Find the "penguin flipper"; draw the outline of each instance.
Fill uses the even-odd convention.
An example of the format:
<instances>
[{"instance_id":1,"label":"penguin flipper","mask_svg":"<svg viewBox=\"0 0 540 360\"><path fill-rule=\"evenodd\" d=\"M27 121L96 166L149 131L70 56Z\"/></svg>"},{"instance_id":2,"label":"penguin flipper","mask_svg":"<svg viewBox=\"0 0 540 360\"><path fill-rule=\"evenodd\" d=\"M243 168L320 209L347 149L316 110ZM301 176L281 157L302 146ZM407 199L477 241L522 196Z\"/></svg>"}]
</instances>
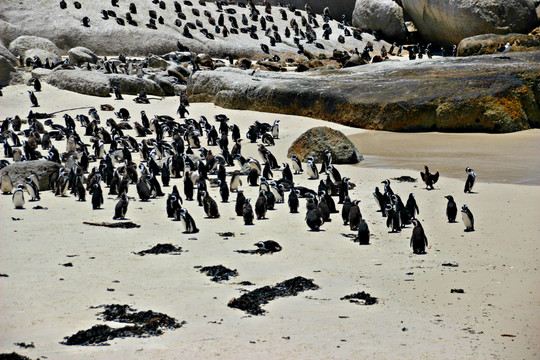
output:
<instances>
[{"instance_id":1,"label":"penguin flipper","mask_svg":"<svg viewBox=\"0 0 540 360\"><path fill-rule=\"evenodd\" d=\"M439 178L439 172L437 171L436 173L432 175L432 178L433 182L431 183L435 184L438 180Z\"/></svg>"}]
</instances>

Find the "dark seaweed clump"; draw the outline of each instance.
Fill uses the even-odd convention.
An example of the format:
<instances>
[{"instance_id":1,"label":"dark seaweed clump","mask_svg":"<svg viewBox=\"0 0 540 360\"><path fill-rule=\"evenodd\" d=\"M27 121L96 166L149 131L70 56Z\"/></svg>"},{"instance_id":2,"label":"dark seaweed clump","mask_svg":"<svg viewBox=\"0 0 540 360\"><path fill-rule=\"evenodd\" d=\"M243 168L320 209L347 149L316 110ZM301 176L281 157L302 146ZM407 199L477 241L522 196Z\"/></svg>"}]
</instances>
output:
<instances>
[{"instance_id":1,"label":"dark seaweed clump","mask_svg":"<svg viewBox=\"0 0 540 360\"><path fill-rule=\"evenodd\" d=\"M182 252L182 248L181 247L177 247L171 244L157 244L157 245L153 247L150 249L141 251L136 253L138 255L143 256L146 254L170 254L177 255L181 253Z\"/></svg>"},{"instance_id":2,"label":"dark seaweed clump","mask_svg":"<svg viewBox=\"0 0 540 360\"><path fill-rule=\"evenodd\" d=\"M4 353L0 354L0 360L31 360L31 359L25 356L13 352L11 353Z\"/></svg>"},{"instance_id":3,"label":"dark seaweed clump","mask_svg":"<svg viewBox=\"0 0 540 360\"><path fill-rule=\"evenodd\" d=\"M229 303L228 306L232 308L237 308L253 315L259 315L265 312L261 307L261 305L266 304L270 301L278 297L295 296L300 292L308 290L315 290L320 287L311 280L299 276L294 278L284 281L273 286L265 286L244 294L237 298L233 298Z\"/></svg>"},{"instance_id":4,"label":"dark seaweed clump","mask_svg":"<svg viewBox=\"0 0 540 360\"><path fill-rule=\"evenodd\" d=\"M364 300L363 304L366 305L372 305L377 303L378 301L376 297L372 297L369 293L365 293L364 291L352 294L342 297L341 300L348 300L353 303L356 303L361 304L361 302L357 300Z\"/></svg>"},{"instance_id":5,"label":"dark seaweed clump","mask_svg":"<svg viewBox=\"0 0 540 360\"><path fill-rule=\"evenodd\" d=\"M154 312L150 310L138 312L127 305L112 304L110 305L101 305L105 310L97 315L102 315L104 320L135 324L131 326L126 326L119 328L113 328L104 324L96 325L89 329L80 331L73 335L65 338L64 345L85 345L100 344L115 338L159 336L163 334L163 329L175 329L181 327L185 322L177 322L177 320L165 314Z\"/></svg>"},{"instance_id":6,"label":"dark seaweed clump","mask_svg":"<svg viewBox=\"0 0 540 360\"><path fill-rule=\"evenodd\" d=\"M406 176L401 176L396 178L392 178L392 180L395 180L399 182L415 182L418 180L415 178L413 178L409 176L404 175Z\"/></svg>"},{"instance_id":7,"label":"dark seaweed clump","mask_svg":"<svg viewBox=\"0 0 540 360\"><path fill-rule=\"evenodd\" d=\"M227 268L222 265L218 265L214 266L209 266L201 268L200 272L204 273L208 276L212 276L211 281L217 282L222 281L227 281L230 277L234 277L238 276L237 270L232 270Z\"/></svg>"}]
</instances>

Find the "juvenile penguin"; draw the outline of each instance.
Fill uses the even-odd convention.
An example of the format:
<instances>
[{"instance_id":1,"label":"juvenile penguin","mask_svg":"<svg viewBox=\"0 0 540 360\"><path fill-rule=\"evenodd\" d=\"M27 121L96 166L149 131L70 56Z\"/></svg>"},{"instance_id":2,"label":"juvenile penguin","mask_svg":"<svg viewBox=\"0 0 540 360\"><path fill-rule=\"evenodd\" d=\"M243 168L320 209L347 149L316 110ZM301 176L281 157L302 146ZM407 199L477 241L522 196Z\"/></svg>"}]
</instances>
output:
<instances>
[{"instance_id":1,"label":"juvenile penguin","mask_svg":"<svg viewBox=\"0 0 540 360\"><path fill-rule=\"evenodd\" d=\"M113 216L113 220L120 219L125 219L125 216L127 212L129 201L128 197L127 197L126 193L122 193L120 197L120 199L117 203L115 207L115 215Z\"/></svg>"},{"instance_id":2,"label":"juvenile penguin","mask_svg":"<svg viewBox=\"0 0 540 360\"><path fill-rule=\"evenodd\" d=\"M417 219L413 219L412 222L414 226L411 238L410 245L413 249L413 254L424 254L426 253L425 249L428 245L428 241L423 228L421 224Z\"/></svg>"},{"instance_id":3,"label":"juvenile penguin","mask_svg":"<svg viewBox=\"0 0 540 360\"><path fill-rule=\"evenodd\" d=\"M219 218L220 216L217 203L216 202L209 194L207 191L203 191L204 195L202 200L203 206L203 208L208 218Z\"/></svg>"},{"instance_id":4,"label":"juvenile penguin","mask_svg":"<svg viewBox=\"0 0 540 360\"><path fill-rule=\"evenodd\" d=\"M250 199L246 199L243 205L242 216L243 216L244 224L247 225L253 225L254 215L252 207L250 203Z\"/></svg>"},{"instance_id":5,"label":"juvenile penguin","mask_svg":"<svg viewBox=\"0 0 540 360\"><path fill-rule=\"evenodd\" d=\"M454 223L457 215L457 210L458 212L457 206L452 196L448 195L449 196L445 196L445 197L448 201L446 209L446 213L448 220L449 223Z\"/></svg>"},{"instance_id":6,"label":"juvenile penguin","mask_svg":"<svg viewBox=\"0 0 540 360\"><path fill-rule=\"evenodd\" d=\"M296 189L292 188L289 195L288 199L288 203L290 211L290 213L298 213L299 203L298 195Z\"/></svg>"},{"instance_id":7,"label":"juvenile penguin","mask_svg":"<svg viewBox=\"0 0 540 360\"><path fill-rule=\"evenodd\" d=\"M91 197L92 206L93 210L99 209L103 203L104 202L103 197L103 193L101 187L99 183L94 183L92 188L92 199Z\"/></svg>"},{"instance_id":8,"label":"juvenile penguin","mask_svg":"<svg viewBox=\"0 0 540 360\"><path fill-rule=\"evenodd\" d=\"M185 230L184 233L195 233L199 232L199 230L196 226L195 222L191 215L188 212L186 208L182 208L180 211L180 220Z\"/></svg>"},{"instance_id":9,"label":"juvenile penguin","mask_svg":"<svg viewBox=\"0 0 540 360\"><path fill-rule=\"evenodd\" d=\"M2 175L1 180L1 184L0 188L3 194L11 194L13 190L13 185L11 179L8 174L7 172L3 172Z\"/></svg>"},{"instance_id":10,"label":"juvenile penguin","mask_svg":"<svg viewBox=\"0 0 540 360\"><path fill-rule=\"evenodd\" d=\"M472 191L472 189L475 183L476 177L477 176L475 172L469 167L467 167L466 170L468 176L466 180L464 191L466 193L471 193Z\"/></svg>"},{"instance_id":11,"label":"juvenile penguin","mask_svg":"<svg viewBox=\"0 0 540 360\"><path fill-rule=\"evenodd\" d=\"M243 216L244 202L245 204L246 199L243 193L243 191L238 191L237 194L235 205L235 211L237 216Z\"/></svg>"},{"instance_id":12,"label":"juvenile penguin","mask_svg":"<svg viewBox=\"0 0 540 360\"><path fill-rule=\"evenodd\" d=\"M312 231L320 231L320 227L324 224L323 216L319 208L314 208L316 209L310 210L308 211L305 219L308 226Z\"/></svg>"},{"instance_id":13,"label":"juvenile penguin","mask_svg":"<svg viewBox=\"0 0 540 360\"><path fill-rule=\"evenodd\" d=\"M463 205L461 211L462 215L462 219L465 226L465 231L469 232L470 231L474 231L474 218L472 213L468 207L467 205Z\"/></svg>"},{"instance_id":14,"label":"juvenile penguin","mask_svg":"<svg viewBox=\"0 0 540 360\"><path fill-rule=\"evenodd\" d=\"M221 180L218 180L218 184L220 189L220 193L222 200L222 202L228 202L230 191L229 193L229 188L226 182Z\"/></svg>"},{"instance_id":15,"label":"juvenile penguin","mask_svg":"<svg viewBox=\"0 0 540 360\"><path fill-rule=\"evenodd\" d=\"M232 192L236 191L237 192L239 191L239 187L242 185L242 181L240 177L240 174L238 170L235 170L231 177L229 190Z\"/></svg>"},{"instance_id":16,"label":"juvenile penguin","mask_svg":"<svg viewBox=\"0 0 540 360\"><path fill-rule=\"evenodd\" d=\"M265 195L264 189L259 192L259 196L255 204L255 213L256 215L258 220L264 219L266 217L267 205L267 198Z\"/></svg>"},{"instance_id":17,"label":"juvenile penguin","mask_svg":"<svg viewBox=\"0 0 540 360\"><path fill-rule=\"evenodd\" d=\"M424 166L425 172L421 172L421 177L422 179L426 185L426 189L431 190L429 189L434 189L433 185L437 182L439 177L439 173L438 171L434 174L430 174L428 166Z\"/></svg>"},{"instance_id":18,"label":"juvenile penguin","mask_svg":"<svg viewBox=\"0 0 540 360\"><path fill-rule=\"evenodd\" d=\"M370 233L369 228L367 222L363 219L361 219L360 224L358 228L358 234L357 238L360 245L369 245L370 237Z\"/></svg>"},{"instance_id":19,"label":"juvenile penguin","mask_svg":"<svg viewBox=\"0 0 540 360\"><path fill-rule=\"evenodd\" d=\"M352 204L349 211L349 222L350 230L353 231L357 231L359 228L362 217L361 212L358 205L360 202L360 200L355 200Z\"/></svg>"},{"instance_id":20,"label":"juvenile penguin","mask_svg":"<svg viewBox=\"0 0 540 360\"><path fill-rule=\"evenodd\" d=\"M24 188L25 188L23 184L19 184L13 193L12 197L12 201L15 208L16 209L23 209L24 207L25 202L24 195Z\"/></svg>"}]
</instances>

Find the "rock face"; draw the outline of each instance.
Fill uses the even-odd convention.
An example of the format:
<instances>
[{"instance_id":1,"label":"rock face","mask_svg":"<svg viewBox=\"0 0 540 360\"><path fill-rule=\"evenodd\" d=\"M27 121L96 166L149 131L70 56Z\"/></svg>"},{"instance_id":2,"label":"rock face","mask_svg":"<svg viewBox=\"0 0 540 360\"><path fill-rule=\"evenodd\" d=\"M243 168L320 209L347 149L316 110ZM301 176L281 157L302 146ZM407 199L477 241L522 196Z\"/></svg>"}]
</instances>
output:
<instances>
[{"instance_id":1,"label":"rock face","mask_svg":"<svg viewBox=\"0 0 540 360\"><path fill-rule=\"evenodd\" d=\"M309 156L313 156L316 162L321 162L323 159L324 150L327 149L332 153L332 162L336 164L355 164L361 161L363 157L359 152L354 145L342 132L324 126L310 129L297 138L290 147L287 156L290 157L295 153L301 162L305 162Z\"/></svg>"},{"instance_id":2,"label":"rock face","mask_svg":"<svg viewBox=\"0 0 540 360\"><path fill-rule=\"evenodd\" d=\"M311 6L313 12L321 14L326 6L330 8L330 15L335 19L341 19L342 14L346 16L346 19L350 20L355 6L355 0L344 0L334 1L330 2L322 0L270 0L269 2L274 6L280 3L285 5L290 4L296 6L297 9L304 9L306 2Z\"/></svg>"},{"instance_id":3,"label":"rock face","mask_svg":"<svg viewBox=\"0 0 540 360\"><path fill-rule=\"evenodd\" d=\"M49 182L49 175L60 169L60 164L51 161L43 160L30 161L16 162L3 168L2 171L7 172L14 186L24 183L24 179L32 174L32 172L35 172L39 180L40 190L47 190L51 189Z\"/></svg>"},{"instance_id":4,"label":"rock face","mask_svg":"<svg viewBox=\"0 0 540 360\"><path fill-rule=\"evenodd\" d=\"M70 64L76 65L80 65L86 62L95 64L97 62L98 58L92 51L82 46L78 46L69 50L68 52Z\"/></svg>"},{"instance_id":5,"label":"rock face","mask_svg":"<svg viewBox=\"0 0 540 360\"><path fill-rule=\"evenodd\" d=\"M57 63L61 62L61 57L54 53L46 50L38 49L30 49L24 52L24 59L30 58L34 58L34 56L36 56L41 60L44 65L45 63L48 58L49 62L57 64Z\"/></svg>"},{"instance_id":6,"label":"rock face","mask_svg":"<svg viewBox=\"0 0 540 360\"><path fill-rule=\"evenodd\" d=\"M459 44L457 55L460 56L467 56L489 54L496 53L498 48L502 45L509 43L511 47L510 52L533 51L540 50L540 27L534 32L528 35L522 34L515 34L501 35L489 34L479 35L463 39Z\"/></svg>"},{"instance_id":7,"label":"rock face","mask_svg":"<svg viewBox=\"0 0 540 360\"><path fill-rule=\"evenodd\" d=\"M357 0L354 9L352 20L353 25L357 27L362 28L381 31L386 37L397 39L403 39L406 37L407 33L404 21L403 9L394 0Z\"/></svg>"},{"instance_id":8,"label":"rock face","mask_svg":"<svg viewBox=\"0 0 540 360\"><path fill-rule=\"evenodd\" d=\"M538 19L533 2L529 0L432 0L402 0L403 6L406 13L410 16L421 35L427 40L450 44L457 44L464 38L482 34L488 34L527 33L538 25Z\"/></svg>"},{"instance_id":9,"label":"rock face","mask_svg":"<svg viewBox=\"0 0 540 360\"><path fill-rule=\"evenodd\" d=\"M39 49L54 53L60 56L60 51L56 45L51 41L45 38L40 37L36 36L19 36L9 44L9 49L15 56L24 55L27 50L32 49Z\"/></svg>"},{"instance_id":10,"label":"rock face","mask_svg":"<svg viewBox=\"0 0 540 360\"><path fill-rule=\"evenodd\" d=\"M16 71L16 70L10 62L4 56L0 55L0 86L5 86L9 84L11 76L12 73Z\"/></svg>"},{"instance_id":11,"label":"rock face","mask_svg":"<svg viewBox=\"0 0 540 360\"><path fill-rule=\"evenodd\" d=\"M509 59L494 55L460 58L443 58L413 62L385 62L338 70L309 71L302 73L291 73L259 72L252 76L250 70L222 68L211 72L207 71L195 72L188 84L188 93L191 101L213 101L217 105L229 108L291 114L313 117L362 128L395 131L458 131L481 132L508 132L540 127L540 50L535 52L513 53Z\"/></svg>"},{"instance_id":12,"label":"rock face","mask_svg":"<svg viewBox=\"0 0 540 360\"><path fill-rule=\"evenodd\" d=\"M79 46L84 46L100 56L109 55L117 56L128 51L127 56L146 56L152 54L162 55L178 49L177 45L178 41L195 53L204 53L221 58L231 55L236 58L247 57L258 60L269 56L261 50L261 44L266 44L269 48L271 56L277 54L282 58L297 55L298 47L292 42L292 35L288 40L284 34L285 27L290 27L290 21L294 18L301 30L306 33L306 26L302 24L302 16L307 18L304 8L305 0L299 2L298 15L284 8L287 20L282 19L279 6L272 6L271 14L266 14L263 6L257 5L257 10L262 14L271 16L265 25L266 29L274 25L278 27L282 41L272 45L260 22L261 15L256 21L251 19L249 7L240 7L235 2L225 3L219 13L216 4L210 1L204 3L197 1L185 2L178 0L186 19L179 19L172 1L163 1L167 9L162 9L152 1L121 1L113 8L117 16L104 18L101 13L102 9L112 10L110 0L79 1L82 5L82 9L76 9L73 5L73 1L66 1L67 5L66 9L61 9L58 1L41 1L37 7L35 0L0 1L0 36L6 45L22 35L37 35L51 40L66 54L67 50ZM329 22L332 32L328 41L323 38L323 19L320 13L315 16L319 26L313 28L317 35L317 40L326 50L319 49L312 43L302 42L305 49L316 56L321 53L328 53L331 49L348 50L356 48L363 49L368 41L374 42L375 51L379 51L382 42L375 42L370 34L363 34L363 40L354 39L352 35L345 37L345 43L340 43L337 38L344 33L335 20ZM330 3L317 0L309 0L315 12L321 10L326 6L330 7L333 18L341 21L341 14L351 15L355 0L346 0ZM156 29L148 28L150 10L155 11L158 18L162 17L165 24L161 24L156 19ZM136 4L138 14L130 14L135 24L128 23L125 14L129 12L129 2ZM218 25L220 15L224 15L224 24L228 29L227 37L223 33L223 26ZM256 26L255 36L259 39L252 38L246 28ZM86 16L90 19L89 27L82 26L81 19ZM200 21L203 27L197 26L195 30L187 27L188 22L195 26L196 21ZM242 15L248 16L249 22L247 26L241 23ZM231 17L235 19L238 28L233 34ZM124 19L124 26L118 24L117 19ZM23 49L39 47L33 44ZM198 10L199 16L194 15L193 10ZM203 15L208 10L210 17ZM227 11L236 12L231 15ZM219 26L219 34L215 29Z\"/></svg>"},{"instance_id":13,"label":"rock face","mask_svg":"<svg viewBox=\"0 0 540 360\"><path fill-rule=\"evenodd\" d=\"M15 66L18 65L18 61L16 57L5 47L1 40L0 41L0 56L2 56L8 60L11 64Z\"/></svg>"}]
</instances>

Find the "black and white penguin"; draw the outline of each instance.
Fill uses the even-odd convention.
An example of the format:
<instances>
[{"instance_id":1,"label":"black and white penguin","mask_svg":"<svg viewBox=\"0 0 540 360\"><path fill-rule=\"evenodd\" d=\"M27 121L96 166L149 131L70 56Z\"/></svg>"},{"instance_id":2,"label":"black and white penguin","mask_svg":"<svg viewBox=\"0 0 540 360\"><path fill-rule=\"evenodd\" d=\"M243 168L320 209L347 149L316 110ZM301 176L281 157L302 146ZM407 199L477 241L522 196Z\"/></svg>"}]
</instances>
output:
<instances>
[{"instance_id":1,"label":"black and white penguin","mask_svg":"<svg viewBox=\"0 0 540 360\"><path fill-rule=\"evenodd\" d=\"M294 171L294 174L298 174L303 172L302 165L296 154L293 154L291 158Z\"/></svg>"},{"instance_id":2,"label":"black and white penguin","mask_svg":"<svg viewBox=\"0 0 540 360\"><path fill-rule=\"evenodd\" d=\"M353 205L349 196L345 196L342 207L341 216L342 214L343 223L344 225L348 225L349 223L349 216L350 210Z\"/></svg>"},{"instance_id":3,"label":"black and white penguin","mask_svg":"<svg viewBox=\"0 0 540 360\"><path fill-rule=\"evenodd\" d=\"M320 231L320 227L324 224L324 221L323 216L320 209L318 208L314 208L316 209L309 210L306 215L305 219L308 226L312 231Z\"/></svg>"},{"instance_id":4,"label":"black and white penguin","mask_svg":"<svg viewBox=\"0 0 540 360\"><path fill-rule=\"evenodd\" d=\"M332 163L332 156L331 152L327 149L325 149L323 155L322 163L321 166L320 173L326 173L326 172L328 168Z\"/></svg>"},{"instance_id":5,"label":"black and white penguin","mask_svg":"<svg viewBox=\"0 0 540 360\"><path fill-rule=\"evenodd\" d=\"M264 241L259 241L253 245L257 246L261 253L269 253L278 252L282 250L282 248L280 244L275 241L271 240L268 240Z\"/></svg>"},{"instance_id":6,"label":"black and white penguin","mask_svg":"<svg viewBox=\"0 0 540 360\"><path fill-rule=\"evenodd\" d=\"M189 174L185 174L187 175L184 178L184 193L187 201L191 201L193 200L194 190L194 185L190 175L189 177Z\"/></svg>"},{"instance_id":7,"label":"black and white penguin","mask_svg":"<svg viewBox=\"0 0 540 360\"><path fill-rule=\"evenodd\" d=\"M38 101L36 96L35 95L33 91L28 91L30 100L32 104L33 107L39 107Z\"/></svg>"},{"instance_id":8,"label":"black and white penguin","mask_svg":"<svg viewBox=\"0 0 540 360\"><path fill-rule=\"evenodd\" d=\"M184 228L184 233L195 233L199 232L199 230L196 226L195 222L193 218L189 213L186 208L182 208L180 211L180 221L181 221Z\"/></svg>"},{"instance_id":9,"label":"black and white penguin","mask_svg":"<svg viewBox=\"0 0 540 360\"><path fill-rule=\"evenodd\" d=\"M293 175L291 170L290 169L289 164L285 163L283 163L283 167L282 174L283 179L288 181L291 183L293 183Z\"/></svg>"},{"instance_id":10,"label":"black and white penguin","mask_svg":"<svg viewBox=\"0 0 540 360\"><path fill-rule=\"evenodd\" d=\"M92 199L91 197L92 206L93 210L100 209L104 201L103 197L103 193L100 185L98 181L92 185Z\"/></svg>"},{"instance_id":11,"label":"black and white penguin","mask_svg":"<svg viewBox=\"0 0 540 360\"><path fill-rule=\"evenodd\" d=\"M228 202L230 191L229 193L229 188L226 182L221 180L218 180L218 185L220 189L220 193L222 200L222 202Z\"/></svg>"},{"instance_id":12,"label":"black and white penguin","mask_svg":"<svg viewBox=\"0 0 540 360\"><path fill-rule=\"evenodd\" d=\"M466 168L466 173L468 174L465 185L464 192L467 193L471 193L472 191L472 189L475 183L476 177L477 176L475 172L469 167Z\"/></svg>"},{"instance_id":13,"label":"black and white penguin","mask_svg":"<svg viewBox=\"0 0 540 360\"><path fill-rule=\"evenodd\" d=\"M428 245L428 241L423 228L421 224L417 219L413 219L412 222L414 226L411 238L410 245L413 249L413 254L424 254L426 253L425 249Z\"/></svg>"},{"instance_id":14,"label":"black and white penguin","mask_svg":"<svg viewBox=\"0 0 540 360\"><path fill-rule=\"evenodd\" d=\"M313 157L309 157L307 160L307 174L309 179L318 179L319 177L319 173L317 168Z\"/></svg>"},{"instance_id":15,"label":"black and white penguin","mask_svg":"<svg viewBox=\"0 0 540 360\"><path fill-rule=\"evenodd\" d=\"M258 173L256 169L253 168L249 171L247 179L250 186L258 186Z\"/></svg>"},{"instance_id":16,"label":"black and white penguin","mask_svg":"<svg viewBox=\"0 0 540 360\"><path fill-rule=\"evenodd\" d=\"M446 209L446 213L448 220L449 223L454 223L457 215L457 210L458 212L457 206L453 198L453 196L449 195L444 197L448 200L448 201Z\"/></svg>"},{"instance_id":17,"label":"black and white penguin","mask_svg":"<svg viewBox=\"0 0 540 360\"><path fill-rule=\"evenodd\" d=\"M384 185L384 194L389 202L391 202L391 195L395 194L394 193L390 185L390 181L391 180L387 179L380 183L383 183Z\"/></svg>"},{"instance_id":18,"label":"black and white penguin","mask_svg":"<svg viewBox=\"0 0 540 360\"><path fill-rule=\"evenodd\" d=\"M24 209L25 200L24 197L24 191L25 187L23 184L19 184L13 193L12 197L12 201L15 208L16 209Z\"/></svg>"},{"instance_id":19,"label":"black and white penguin","mask_svg":"<svg viewBox=\"0 0 540 360\"><path fill-rule=\"evenodd\" d=\"M290 191L288 199L288 204L290 211L290 213L298 213L299 203L298 194L296 189L292 188Z\"/></svg>"},{"instance_id":20,"label":"black and white penguin","mask_svg":"<svg viewBox=\"0 0 540 360\"><path fill-rule=\"evenodd\" d=\"M362 217L362 215L360 209L358 205L360 202L360 200L356 200L354 201L353 201L351 206L349 210L349 222L350 230L353 231L357 231L359 228Z\"/></svg>"},{"instance_id":21,"label":"black and white penguin","mask_svg":"<svg viewBox=\"0 0 540 360\"><path fill-rule=\"evenodd\" d=\"M369 245L370 239L370 233L369 228L367 222L363 219L362 218L358 227L358 233L357 238L360 245Z\"/></svg>"},{"instance_id":22,"label":"black and white penguin","mask_svg":"<svg viewBox=\"0 0 540 360\"><path fill-rule=\"evenodd\" d=\"M279 124L280 120L275 120L271 128L272 137L275 139L279 138Z\"/></svg>"},{"instance_id":23,"label":"black and white penguin","mask_svg":"<svg viewBox=\"0 0 540 360\"><path fill-rule=\"evenodd\" d=\"M216 201L211 197L207 191L203 191L204 195L202 200L203 206L203 208L208 218L218 218L221 216L220 215Z\"/></svg>"},{"instance_id":24,"label":"black and white penguin","mask_svg":"<svg viewBox=\"0 0 540 360\"><path fill-rule=\"evenodd\" d=\"M235 170L231 176L230 185L229 189L231 192L235 192L239 191L239 187L242 185L242 181L240 177L240 174L238 170Z\"/></svg>"},{"instance_id":25,"label":"black and white penguin","mask_svg":"<svg viewBox=\"0 0 540 360\"><path fill-rule=\"evenodd\" d=\"M235 205L235 211L237 216L243 216L244 202L245 204L246 199L244 194L243 191L238 191L237 194Z\"/></svg>"},{"instance_id":26,"label":"black and white penguin","mask_svg":"<svg viewBox=\"0 0 540 360\"><path fill-rule=\"evenodd\" d=\"M123 100L122 94L121 93L117 86L112 86L116 101L117 100Z\"/></svg>"},{"instance_id":27,"label":"black and white penguin","mask_svg":"<svg viewBox=\"0 0 540 360\"><path fill-rule=\"evenodd\" d=\"M25 180L26 185L26 189L29 195L30 195L30 200L28 201L36 201L40 200L39 189L39 188L36 184L30 177L26 177Z\"/></svg>"},{"instance_id":28,"label":"black and white penguin","mask_svg":"<svg viewBox=\"0 0 540 360\"><path fill-rule=\"evenodd\" d=\"M128 208L129 200L126 193L122 193L120 197L120 199L117 203L115 207L115 215L113 216L113 220L120 219L125 219L126 214Z\"/></svg>"},{"instance_id":29,"label":"black and white penguin","mask_svg":"<svg viewBox=\"0 0 540 360\"><path fill-rule=\"evenodd\" d=\"M387 221L386 223L387 227L391 228L391 232L401 232L400 219L398 212L396 212L391 204L387 204L385 209L387 216Z\"/></svg>"},{"instance_id":30,"label":"black and white penguin","mask_svg":"<svg viewBox=\"0 0 540 360\"><path fill-rule=\"evenodd\" d=\"M266 218L267 206L267 198L265 194L264 190L261 190L255 204L255 213L257 217L258 220L264 219Z\"/></svg>"},{"instance_id":31,"label":"black and white penguin","mask_svg":"<svg viewBox=\"0 0 540 360\"><path fill-rule=\"evenodd\" d=\"M470 231L474 231L474 218L472 213L468 207L467 205L463 205L461 211L462 215L462 219L465 226L465 231L469 232Z\"/></svg>"},{"instance_id":32,"label":"black and white penguin","mask_svg":"<svg viewBox=\"0 0 540 360\"><path fill-rule=\"evenodd\" d=\"M420 172L422 180L423 180L426 185L426 189L431 190L429 189L434 189L434 184L438 181L439 177L439 173L438 171L434 174L430 174L428 166L424 166L425 172Z\"/></svg>"},{"instance_id":33,"label":"black and white penguin","mask_svg":"<svg viewBox=\"0 0 540 360\"><path fill-rule=\"evenodd\" d=\"M410 192L409 197L405 206L408 212L409 217L412 218L416 218L416 215L419 214L419 209L416 202L415 197L413 193L411 193Z\"/></svg>"},{"instance_id":34,"label":"black and white penguin","mask_svg":"<svg viewBox=\"0 0 540 360\"><path fill-rule=\"evenodd\" d=\"M246 225L253 225L254 215L252 207L250 203L250 199L245 199L243 206L242 213L243 218L245 226Z\"/></svg>"},{"instance_id":35,"label":"black and white penguin","mask_svg":"<svg viewBox=\"0 0 540 360\"><path fill-rule=\"evenodd\" d=\"M1 184L0 188L2 193L5 194L11 194L13 190L13 184L7 172L3 172L1 178Z\"/></svg>"},{"instance_id":36,"label":"black and white penguin","mask_svg":"<svg viewBox=\"0 0 540 360\"><path fill-rule=\"evenodd\" d=\"M136 186L137 192L140 199L140 201L147 201L150 199L151 195L150 188L147 181L145 178L146 177L142 177L138 179L138 182Z\"/></svg>"},{"instance_id":37,"label":"black and white penguin","mask_svg":"<svg viewBox=\"0 0 540 360\"><path fill-rule=\"evenodd\" d=\"M373 194L378 206L380 207L380 210L376 210L379 212L380 211L381 212L383 217L386 217L386 211L385 213L386 206L388 202L387 197L383 195L380 191L378 187L375 187Z\"/></svg>"},{"instance_id":38,"label":"black and white penguin","mask_svg":"<svg viewBox=\"0 0 540 360\"><path fill-rule=\"evenodd\" d=\"M327 171L329 171L331 176L333 179L334 183L340 183L342 182L342 178L340 173L335 166L331 165L330 164L327 168Z\"/></svg>"}]
</instances>

